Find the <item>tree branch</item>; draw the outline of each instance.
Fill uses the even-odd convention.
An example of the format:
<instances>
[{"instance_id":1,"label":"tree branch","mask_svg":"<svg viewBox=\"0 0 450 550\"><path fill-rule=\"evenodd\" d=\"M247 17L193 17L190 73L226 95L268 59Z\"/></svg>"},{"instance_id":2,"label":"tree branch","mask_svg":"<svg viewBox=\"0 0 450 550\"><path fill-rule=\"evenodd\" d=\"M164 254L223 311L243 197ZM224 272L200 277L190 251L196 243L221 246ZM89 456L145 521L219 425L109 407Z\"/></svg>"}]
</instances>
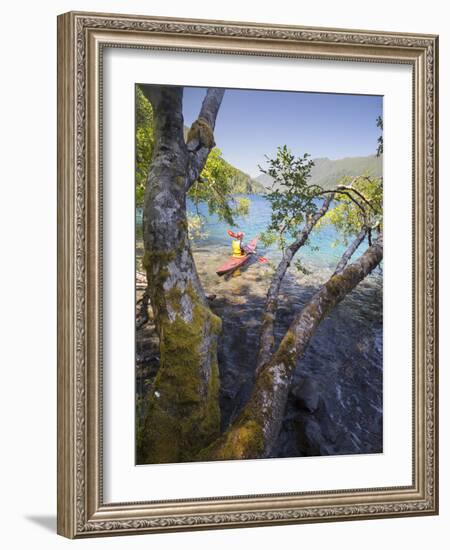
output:
<instances>
[{"instance_id":1,"label":"tree branch","mask_svg":"<svg viewBox=\"0 0 450 550\"><path fill-rule=\"evenodd\" d=\"M185 142L182 109L182 87L146 87L147 97L152 101L156 141L144 197L143 224L144 255L142 264L146 271L149 295L157 334L159 338L160 365L147 400L145 417L137 447L138 463L162 463L186 461L217 438L220 429L219 380L217 357L217 344L222 322L210 309L195 264L191 249L186 208L186 189L189 178L190 155Z\"/></svg>"},{"instance_id":2,"label":"tree branch","mask_svg":"<svg viewBox=\"0 0 450 550\"><path fill-rule=\"evenodd\" d=\"M383 255L383 239L381 234L360 258L345 268L341 273L333 275L312 298L292 322L290 327L270 361L264 365L257 377L253 391L249 400L234 423L230 427L219 439L204 451L201 455L215 460L267 457L271 455L272 449L279 435L292 378L298 362L303 356L312 337L323 319L381 262Z\"/></svg>"},{"instance_id":3,"label":"tree branch","mask_svg":"<svg viewBox=\"0 0 450 550\"><path fill-rule=\"evenodd\" d=\"M209 88L203 101L197 121L201 119L206 122L211 132L212 139L207 142L203 143L197 137L195 147L192 147L192 140L187 141L187 147L189 151L189 167L188 169L189 177L186 183L186 191L188 191L193 184L198 178L205 164L210 151L214 146L213 134L215 127L216 120L219 109L221 105L225 90L217 88Z\"/></svg>"},{"instance_id":4,"label":"tree branch","mask_svg":"<svg viewBox=\"0 0 450 550\"><path fill-rule=\"evenodd\" d=\"M183 92L183 87L173 86L159 86L143 84L140 87L144 95L151 104L154 113L155 135L155 150L172 146L175 140L177 147L185 148L184 139L184 126L182 110Z\"/></svg>"},{"instance_id":5,"label":"tree branch","mask_svg":"<svg viewBox=\"0 0 450 550\"><path fill-rule=\"evenodd\" d=\"M366 215L366 211L364 207L353 197L352 196L349 191L345 191L339 187L338 188L331 190L322 190L320 194L316 195L319 196L330 193L335 194L342 194L348 196L351 201L363 212L364 216Z\"/></svg>"},{"instance_id":6,"label":"tree branch","mask_svg":"<svg viewBox=\"0 0 450 550\"><path fill-rule=\"evenodd\" d=\"M342 272L353 255L363 241L365 237L368 232L368 229L365 225L358 234L357 236L348 247L342 256L340 260L335 269L334 274L335 275ZM373 243L369 243L370 245Z\"/></svg>"},{"instance_id":7,"label":"tree branch","mask_svg":"<svg viewBox=\"0 0 450 550\"><path fill-rule=\"evenodd\" d=\"M306 242L311 232L318 222L326 213L334 196L335 195L331 195L324 200L321 208L306 222L304 227L295 240L285 251L282 258L272 279L267 295L260 337L260 343L257 364L257 373L268 360L270 356L274 342L274 326L278 302L279 291L286 272L293 258L297 252Z\"/></svg>"},{"instance_id":8,"label":"tree branch","mask_svg":"<svg viewBox=\"0 0 450 550\"><path fill-rule=\"evenodd\" d=\"M202 106L199 114L199 118L205 119L208 123L211 128L214 132L217 115L222 102L225 90L218 88L209 88L202 103Z\"/></svg>"},{"instance_id":9,"label":"tree branch","mask_svg":"<svg viewBox=\"0 0 450 550\"><path fill-rule=\"evenodd\" d=\"M353 183L359 178L363 178L370 182L372 180L367 176L357 176L351 181L350 185L338 185L336 189L328 190L322 190L317 196L327 193L338 193L343 194L349 197L362 211L365 215L366 213L364 207L349 193L354 192L372 211L376 213L376 210L369 200L365 197L363 193L353 187Z\"/></svg>"},{"instance_id":10,"label":"tree branch","mask_svg":"<svg viewBox=\"0 0 450 550\"><path fill-rule=\"evenodd\" d=\"M376 210L375 209L369 200L360 192L351 186L345 186L341 185L336 189L340 190L344 190L351 191L358 195L374 212ZM369 178L364 178L367 179Z\"/></svg>"}]
</instances>

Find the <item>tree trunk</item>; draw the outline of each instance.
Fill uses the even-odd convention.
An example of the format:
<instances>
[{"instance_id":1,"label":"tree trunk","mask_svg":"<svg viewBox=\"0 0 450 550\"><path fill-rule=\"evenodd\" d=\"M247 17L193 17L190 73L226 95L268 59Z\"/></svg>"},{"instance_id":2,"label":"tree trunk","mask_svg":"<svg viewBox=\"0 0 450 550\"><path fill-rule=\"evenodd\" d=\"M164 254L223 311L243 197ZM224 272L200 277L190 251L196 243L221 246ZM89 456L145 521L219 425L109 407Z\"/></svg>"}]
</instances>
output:
<instances>
[{"instance_id":1,"label":"tree trunk","mask_svg":"<svg viewBox=\"0 0 450 550\"><path fill-rule=\"evenodd\" d=\"M275 353L259 372L251 397L234 423L218 440L200 454L200 457L218 460L267 457L271 455L272 449L279 435L291 381L298 362L303 356L311 339L320 323L345 296L350 292L381 262L383 254L381 234L361 257L338 274L334 274L312 298L294 320Z\"/></svg>"},{"instance_id":2,"label":"tree trunk","mask_svg":"<svg viewBox=\"0 0 450 550\"><path fill-rule=\"evenodd\" d=\"M260 334L256 373L258 373L266 362L270 359L271 354L274 343L274 327L276 314L278 306L278 298L282 281L295 255L298 251L306 242L311 232L322 217L326 214L334 195L330 195L324 201L321 207L307 222L295 241L285 250L282 258L272 279L267 295Z\"/></svg>"},{"instance_id":3,"label":"tree trunk","mask_svg":"<svg viewBox=\"0 0 450 550\"><path fill-rule=\"evenodd\" d=\"M143 263L147 274L148 291L160 344L160 366L151 390L143 435L138 444L138 462L156 463L188 461L202 448L219 435L220 413L218 401L219 382L217 358L217 341L221 328L221 321L209 308L197 273L188 238L186 204L186 192L201 172L211 147L199 144L195 152L191 152L184 141L183 130L182 101L183 89L179 87L165 87L143 86L143 90L153 107L155 126L155 147L145 194L143 219L144 253ZM206 95L216 99L208 122L212 131L222 95L213 92ZM202 110L211 106L205 99Z\"/></svg>"},{"instance_id":4,"label":"tree trunk","mask_svg":"<svg viewBox=\"0 0 450 550\"><path fill-rule=\"evenodd\" d=\"M368 232L368 227L363 227L357 236L344 253L341 258L335 269L334 274L341 273L346 266L348 262L352 256L361 244L366 236Z\"/></svg>"}]
</instances>

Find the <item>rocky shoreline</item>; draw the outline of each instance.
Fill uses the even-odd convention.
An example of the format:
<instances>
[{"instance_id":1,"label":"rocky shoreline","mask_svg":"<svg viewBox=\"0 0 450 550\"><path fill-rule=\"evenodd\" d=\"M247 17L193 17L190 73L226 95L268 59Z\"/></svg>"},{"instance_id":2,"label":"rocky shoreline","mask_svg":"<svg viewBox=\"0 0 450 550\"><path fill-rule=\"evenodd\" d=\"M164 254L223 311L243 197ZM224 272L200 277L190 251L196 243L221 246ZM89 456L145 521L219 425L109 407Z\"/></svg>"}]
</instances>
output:
<instances>
[{"instance_id":1,"label":"rocky shoreline","mask_svg":"<svg viewBox=\"0 0 450 550\"><path fill-rule=\"evenodd\" d=\"M286 411L285 419L274 457L310 456L382 452L382 277L377 272L366 279L321 324L305 356L299 363ZM220 401L223 430L234 419L250 395L254 380L255 363L261 318L266 294L273 270L271 264L261 264L254 260L250 262L238 277L218 278L215 269L229 251L219 248L213 250L198 248L194 251L196 265L212 310L222 318L223 326L218 352L221 378ZM331 266L306 275L292 271L288 273L282 286L277 321L276 338L280 340L293 317L331 273ZM158 341L150 316L149 321L136 329L136 404L138 430L145 407L146 395L159 366ZM137 271L136 310L139 319L145 284L145 275Z\"/></svg>"}]
</instances>

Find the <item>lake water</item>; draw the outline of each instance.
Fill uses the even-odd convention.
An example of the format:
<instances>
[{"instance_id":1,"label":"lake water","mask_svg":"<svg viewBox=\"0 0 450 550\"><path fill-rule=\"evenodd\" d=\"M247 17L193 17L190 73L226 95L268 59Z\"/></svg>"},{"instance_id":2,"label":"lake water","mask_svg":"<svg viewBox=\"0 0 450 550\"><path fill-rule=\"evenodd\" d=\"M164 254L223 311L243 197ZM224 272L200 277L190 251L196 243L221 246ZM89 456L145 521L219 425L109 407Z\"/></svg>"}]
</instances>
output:
<instances>
[{"instance_id":1,"label":"lake water","mask_svg":"<svg viewBox=\"0 0 450 550\"><path fill-rule=\"evenodd\" d=\"M244 242L256 237L266 229L270 221L271 213L271 206L269 201L260 195L238 195L250 199L250 207L248 215L244 217L235 217L236 226L230 227L226 222L219 220L217 214L209 215L206 204L199 204L198 211L205 220L203 231L207 234L206 238L198 240L193 244L193 249L201 249L209 247L226 253L231 247L231 240L226 230L241 231L245 233ZM311 234L309 241L310 246L304 246L298 253L306 267L317 268L334 268L340 257L344 251L345 247L339 240L339 235L332 226L325 226ZM271 259L276 260L280 259L280 253L275 244L265 249L259 242L258 251ZM187 211L193 214L197 211L191 200L187 200ZM138 228L142 223L142 209L137 209L137 222ZM356 252L355 259L362 253ZM317 246L319 250L312 250ZM365 249L361 245L361 250Z\"/></svg>"},{"instance_id":2,"label":"lake water","mask_svg":"<svg viewBox=\"0 0 450 550\"><path fill-rule=\"evenodd\" d=\"M311 341L305 356L299 361L293 385L300 388L306 381L319 399L315 411L306 410L294 393L290 396L282 429L274 456L278 457L370 453L382 452L382 412L383 408L382 383L383 348L382 343L382 270L378 267L323 320ZM264 302L271 277L280 257L280 252L273 246L267 249L259 248L259 252L269 259L268 263L262 264L252 259L238 277L226 278L216 276L215 270L230 255L231 241L226 229L244 231L246 242L261 233L267 226L271 214L270 203L261 196L252 195L249 216L237 219L235 227L230 227L209 214L203 205L199 209L206 219L205 230L208 234L206 238L193 243L193 252L198 272L214 312L222 318L223 326L219 347L222 424L224 429L236 416L249 397L254 381L255 361ZM280 341L295 316L332 273L344 249L342 244L334 246L339 237L333 227L326 226L311 236L311 245L320 247L318 251L306 246L299 251L302 262L312 273L308 275L299 272L292 266L284 279L280 293L276 327L276 340ZM137 211L138 257L142 251L142 212ZM145 391L143 385L138 384L138 394ZM355 258L367 248L362 245ZM193 204L188 204L188 210L195 212Z\"/></svg>"}]
</instances>

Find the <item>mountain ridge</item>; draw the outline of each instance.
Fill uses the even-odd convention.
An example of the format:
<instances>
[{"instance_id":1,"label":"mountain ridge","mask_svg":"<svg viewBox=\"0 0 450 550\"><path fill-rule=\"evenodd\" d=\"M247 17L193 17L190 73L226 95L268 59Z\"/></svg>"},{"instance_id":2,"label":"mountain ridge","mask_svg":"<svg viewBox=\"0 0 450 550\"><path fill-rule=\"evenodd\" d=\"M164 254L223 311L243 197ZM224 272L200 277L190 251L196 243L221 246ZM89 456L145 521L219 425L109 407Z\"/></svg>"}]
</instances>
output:
<instances>
[{"instance_id":1,"label":"mountain ridge","mask_svg":"<svg viewBox=\"0 0 450 550\"><path fill-rule=\"evenodd\" d=\"M346 176L357 176L363 173L368 173L376 178L382 176L382 156L378 157L374 155L367 156L347 157L333 160L326 157L321 157L313 159L314 165L311 170L311 175L309 181L310 185L317 185L327 190L334 188L340 179ZM271 186L273 181L271 177L263 173L255 178L257 182L263 185L266 189Z\"/></svg>"},{"instance_id":2,"label":"mountain ridge","mask_svg":"<svg viewBox=\"0 0 450 550\"><path fill-rule=\"evenodd\" d=\"M237 194L263 194L266 190L263 184L260 183L257 179L253 178L248 174L235 166L222 157L222 162L229 168L232 173L232 193ZM188 126L184 126L183 129L185 139L186 141L189 130Z\"/></svg>"}]
</instances>

